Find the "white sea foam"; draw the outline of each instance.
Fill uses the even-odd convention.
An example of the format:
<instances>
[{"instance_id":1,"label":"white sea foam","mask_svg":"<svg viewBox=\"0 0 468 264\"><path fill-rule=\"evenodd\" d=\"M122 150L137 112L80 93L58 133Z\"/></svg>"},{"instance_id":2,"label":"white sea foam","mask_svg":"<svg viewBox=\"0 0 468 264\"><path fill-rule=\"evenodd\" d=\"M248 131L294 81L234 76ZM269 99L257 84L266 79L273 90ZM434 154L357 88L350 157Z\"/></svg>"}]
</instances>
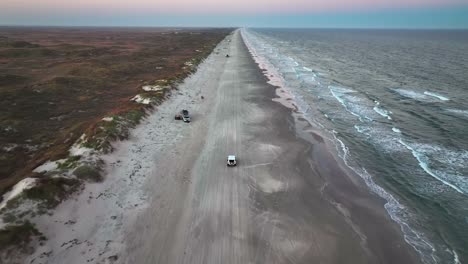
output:
<instances>
[{"instance_id":1,"label":"white sea foam","mask_svg":"<svg viewBox=\"0 0 468 264\"><path fill-rule=\"evenodd\" d=\"M346 146L342 140L337 137L336 136L337 132L333 130L333 135L336 141L340 144L342 156L341 156L347 166L347 158L349 154L349 150L347 146Z\"/></svg>"},{"instance_id":2,"label":"white sea foam","mask_svg":"<svg viewBox=\"0 0 468 264\"><path fill-rule=\"evenodd\" d=\"M348 88L333 86L329 86L330 92L333 96L346 110L348 112L355 116L362 122L368 121L372 121L371 115L368 108L363 100L357 96L353 95L357 92Z\"/></svg>"},{"instance_id":3,"label":"white sea foam","mask_svg":"<svg viewBox=\"0 0 468 264\"><path fill-rule=\"evenodd\" d=\"M298 77L302 83L304 83L306 85L315 85L320 83L318 82L317 81L316 76L313 74L305 74L303 75L299 75Z\"/></svg>"},{"instance_id":4,"label":"white sea foam","mask_svg":"<svg viewBox=\"0 0 468 264\"><path fill-rule=\"evenodd\" d=\"M455 179L447 179L446 175L444 175L439 172L433 170L429 165L429 159L427 155L424 151L425 148L426 150L435 149L435 147L429 147L424 148L424 146L415 146L405 142L401 139L398 141L409 150L411 151L412 155L416 158L418 162L420 167L428 174L442 183L448 186L456 191L460 193L467 193L454 183L452 181ZM453 162L453 160L449 160L448 162ZM459 179L462 181L465 179ZM450 153L445 153L448 154ZM456 175L451 175L454 176Z\"/></svg>"},{"instance_id":5,"label":"white sea foam","mask_svg":"<svg viewBox=\"0 0 468 264\"><path fill-rule=\"evenodd\" d=\"M436 251L434 247L425 236L425 235L411 228L406 222L413 218L410 212L391 195L373 181L372 177L365 168L359 168L351 165L348 158L349 150L342 140L338 139L334 130L333 133L335 140L340 144L340 148L337 147L338 152L342 154L340 155L346 166L347 166L364 180L367 186L375 193L387 201L384 206L392 219L399 224L403 233L405 241L415 249L420 255L424 263L438 263L434 254Z\"/></svg>"},{"instance_id":6,"label":"white sea foam","mask_svg":"<svg viewBox=\"0 0 468 264\"><path fill-rule=\"evenodd\" d=\"M430 96L431 96L443 101L449 101L450 99L441 95L431 92L427 91L425 91L424 94Z\"/></svg>"},{"instance_id":7,"label":"white sea foam","mask_svg":"<svg viewBox=\"0 0 468 264\"><path fill-rule=\"evenodd\" d=\"M454 257L454 264L461 264L459 257L455 250L451 250L452 253Z\"/></svg>"},{"instance_id":8,"label":"white sea foam","mask_svg":"<svg viewBox=\"0 0 468 264\"><path fill-rule=\"evenodd\" d=\"M403 89L391 89L394 91L401 95L401 96L409 98L415 100L425 102L435 102L446 101L450 100L449 98L430 92L427 91L423 92L418 92L413 90Z\"/></svg>"},{"instance_id":9,"label":"white sea foam","mask_svg":"<svg viewBox=\"0 0 468 264\"><path fill-rule=\"evenodd\" d=\"M391 116L390 118L390 113L392 112L388 111L380 106L380 102L377 101L375 106L374 106L373 110L379 114L380 115L390 120L392 120Z\"/></svg>"},{"instance_id":10,"label":"white sea foam","mask_svg":"<svg viewBox=\"0 0 468 264\"><path fill-rule=\"evenodd\" d=\"M423 101L427 100L428 97L422 93L417 92L412 90L400 89L392 89L396 92L402 96L405 97L412 99L419 100L419 101Z\"/></svg>"},{"instance_id":11,"label":"white sea foam","mask_svg":"<svg viewBox=\"0 0 468 264\"><path fill-rule=\"evenodd\" d=\"M369 132L369 128L367 127L356 125L354 125L354 127L356 130L357 131L360 133L365 134L369 136L371 135L367 132Z\"/></svg>"},{"instance_id":12,"label":"white sea foam","mask_svg":"<svg viewBox=\"0 0 468 264\"><path fill-rule=\"evenodd\" d=\"M290 57L288 57L289 61L295 66L299 66L299 64L294 58Z\"/></svg>"},{"instance_id":13,"label":"white sea foam","mask_svg":"<svg viewBox=\"0 0 468 264\"><path fill-rule=\"evenodd\" d=\"M393 132L397 133L401 133L401 130L397 128L393 127L392 130Z\"/></svg>"},{"instance_id":14,"label":"white sea foam","mask_svg":"<svg viewBox=\"0 0 468 264\"><path fill-rule=\"evenodd\" d=\"M374 122L370 123L365 123L355 126L355 127L358 132L367 136L366 141L381 149L378 150L388 153L396 153L406 151L406 148L399 143L398 140L401 136L394 133L398 133L393 129L390 130L387 126L384 126Z\"/></svg>"},{"instance_id":15,"label":"white sea foam","mask_svg":"<svg viewBox=\"0 0 468 264\"><path fill-rule=\"evenodd\" d=\"M314 71L313 70L309 68L304 66L303 69L304 70L310 72Z\"/></svg>"},{"instance_id":16,"label":"white sea foam","mask_svg":"<svg viewBox=\"0 0 468 264\"><path fill-rule=\"evenodd\" d=\"M340 95L343 94L352 93L356 93L356 91L348 88L336 86L329 86L330 89L334 91L333 92L339 93Z\"/></svg>"}]
</instances>

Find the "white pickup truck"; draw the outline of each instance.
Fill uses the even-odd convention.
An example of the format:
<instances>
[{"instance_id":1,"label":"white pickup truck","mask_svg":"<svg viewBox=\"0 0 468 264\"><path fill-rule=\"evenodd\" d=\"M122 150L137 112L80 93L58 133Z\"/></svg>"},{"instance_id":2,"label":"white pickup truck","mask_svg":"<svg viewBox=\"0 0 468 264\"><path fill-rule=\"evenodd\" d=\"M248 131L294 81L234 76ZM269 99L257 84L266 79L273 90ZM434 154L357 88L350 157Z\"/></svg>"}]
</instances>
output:
<instances>
[{"instance_id":1,"label":"white pickup truck","mask_svg":"<svg viewBox=\"0 0 468 264\"><path fill-rule=\"evenodd\" d=\"M228 155L227 160L227 166L236 166L237 164L236 160L236 156L234 155Z\"/></svg>"}]
</instances>

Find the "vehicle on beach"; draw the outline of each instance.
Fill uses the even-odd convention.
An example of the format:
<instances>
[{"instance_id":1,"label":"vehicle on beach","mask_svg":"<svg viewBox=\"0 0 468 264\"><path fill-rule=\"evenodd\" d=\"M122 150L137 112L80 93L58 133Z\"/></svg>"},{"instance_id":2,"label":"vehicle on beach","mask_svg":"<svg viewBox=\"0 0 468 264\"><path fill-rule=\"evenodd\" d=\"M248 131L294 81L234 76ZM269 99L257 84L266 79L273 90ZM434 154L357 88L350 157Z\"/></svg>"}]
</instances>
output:
<instances>
[{"instance_id":1,"label":"vehicle on beach","mask_svg":"<svg viewBox=\"0 0 468 264\"><path fill-rule=\"evenodd\" d=\"M236 156L234 155L228 155L227 160L227 166L236 166L237 164L236 160Z\"/></svg>"},{"instance_id":2,"label":"vehicle on beach","mask_svg":"<svg viewBox=\"0 0 468 264\"><path fill-rule=\"evenodd\" d=\"M175 120L182 120L187 123L191 122L191 117L190 119L189 111L184 109L185 110L182 110L179 114L178 112L175 116Z\"/></svg>"},{"instance_id":3,"label":"vehicle on beach","mask_svg":"<svg viewBox=\"0 0 468 264\"><path fill-rule=\"evenodd\" d=\"M187 123L191 122L191 118L190 118L188 110L182 110L182 120Z\"/></svg>"}]
</instances>

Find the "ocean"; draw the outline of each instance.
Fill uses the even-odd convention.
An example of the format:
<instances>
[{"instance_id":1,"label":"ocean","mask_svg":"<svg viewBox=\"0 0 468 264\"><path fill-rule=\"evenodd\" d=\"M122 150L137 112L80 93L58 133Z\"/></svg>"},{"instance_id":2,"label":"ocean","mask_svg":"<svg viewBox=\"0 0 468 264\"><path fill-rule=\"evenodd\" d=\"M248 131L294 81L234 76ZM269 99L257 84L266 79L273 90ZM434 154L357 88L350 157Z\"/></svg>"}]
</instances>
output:
<instances>
[{"instance_id":1,"label":"ocean","mask_svg":"<svg viewBox=\"0 0 468 264\"><path fill-rule=\"evenodd\" d=\"M432 30L361 30L317 29L241 29L244 39L256 58L268 72L270 78L279 80L281 84L293 97L300 110L307 119L322 130L335 145L339 155L350 168L362 177L371 190L387 201L385 207L392 219L400 225L406 240L420 255L423 263L468 263L468 31Z\"/></svg>"}]
</instances>

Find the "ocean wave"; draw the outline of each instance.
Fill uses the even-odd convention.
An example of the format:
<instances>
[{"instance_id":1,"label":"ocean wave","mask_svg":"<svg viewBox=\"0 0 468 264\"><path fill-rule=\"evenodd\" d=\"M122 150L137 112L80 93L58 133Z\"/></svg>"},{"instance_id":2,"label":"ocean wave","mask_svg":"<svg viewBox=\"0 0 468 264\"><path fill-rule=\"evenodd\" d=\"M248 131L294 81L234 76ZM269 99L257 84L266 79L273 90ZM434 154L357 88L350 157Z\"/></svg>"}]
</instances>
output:
<instances>
[{"instance_id":1,"label":"ocean wave","mask_svg":"<svg viewBox=\"0 0 468 264\"><path fill-rule=\"evenodd\" d=\"M334 139L339 143L341 148L341 152L342 156L341 157L345 163L347 163L347 157L349 153L349 148L345 145L343 141L337 137L336 136L337 132L335 130L331 131L333 132Z\"/></svg>"},{"instance_id":2,"label":"ocean wave","mask_svg":"<svg viewBox=\"0 0 468 264\"><path fill-rule=\"evenodd\" d=\"M390 117L391 112L389 111L388 111L380 106L380 102L376 101L376 105L374 106L373 110L380 115L388 119L388 120L392 120L391 115Z\"/></svg>"},{"instance_id":3,"label":"ocean wave","mask_svg":"<svg viewBox=\"0 0 468 264\"><path fill-rule=\"evenodd\" d=\"M456 109L445 109L445 111L455 114L462 117L468 118L468 110Z\"/></svg>"},{"instance_id":4,"label":"ocean wave","mask_svg":"<svg viewBox=\"0 0 468 264\"><path fill-rule=\"evenodd\" d=\"M417 164L423 171L443 184L460 193L468 193L468 166L465 161L468 160L468 151L458 151L431 144L424 144L411 141L403 138L400 129L393 127L391 128L392 134L385 126L378 126L368 123L369 124L354 125L355 130L359 133L367 136L367 141L378 147L383 151L391 153L399 152L409 150L418 163Z\"/></svg>"},{"instance_id":5,"label":"ocean wave","mask_svg":"<svg viewBox=\"0 0 468 264\"><path fill-rule=\"evenodd\" d=\"M333 86L329 86L330 92L337 101L344 107L346 111L355 116L362 122L369 121L373 121L372 114L369 108L368 103L366 103L363 98L357 96L357 92L351 89L343 87Z\"/></svg>"},{"instance_id":6,"label":"ocean wave","mask_svg":"<svg viewBox=\"0 0 468 264\"><path fill-rule=\"evenodd\" d=\"M392 153L401 152L406 150L398 141L401 136L401 132L398 128L393 128L390 130L387 126L377 125L374 123L368 123L364 124L356 125L354 127L357 132L366 136L366 141L370 143L376 147L381 151L388 153Z\"/></svg>"},{"instance_id":7,"label":"ocean wave","mask_svg":"<svg viewBox=\"0 0 468 264\"><path fill-rule=\"evenodd\" d=\"M443 101L449 101L450 99L441 95L431 92L427 91L425 91L424 94L430 96L431 96Z\"/></svg>"},{"instance_id":8,"label":"ocean wave","mask_svg":"<svg viewBox=\"0 0 468 264\"><path fill-rule=\"evenodd\" d=\"M433 145L426 144L410 143L404 141L400 138L399 142L408 149L417 160L419 165L425 172L445 185L460 193L468 193L468 177L459 174L458 170L464 166L464 162L468 159L468 152L465 151L461 152L453 151ZM434 168L436 164L439 165L439 168Z\"/></svg>"},{"instance_id":9,"label":"ocean wave","mask_svg":"<svg viewBox=\"0 0 468 264\"><path fill-rule=\"evenodd\" d=\"M400 95L404 97L423 102L433 102L448 101L449 99L443 96L430 92L424 91L426 92L420 92L412 90L397 88L399 89L391 89Z\"/></svg>"},{"instance_id":10,"label":"ocean wave","mask_svg":"<svg viewBox=\"0 0 468 264\"><path fill-rule=\"evenodd\" d=\"M300 81L306 85L319 85L320 83L321 82L317 81L316 76L315 74L305 74L303 75L299 75L298 77Z\"/></svg>"},{"instance_id":11,"label":"ocean wave","mask_svg":"<svg viewBox=\"0 0 468 264\"><path fill-rule=\"evenodd\" d=\"M349 152L349 148L336 135L336 130L333 134L335 140L340 144L336 144L338 152L340 153L340 157L345 164L349 168L362 178L370 190L386 200L384 207L389 214L393 221L399 224L406 242L414 248L420 255L424 263L437 263L437 259L434 255L436 251L434 247L425 236L425 235L415 230L408 225L408 222L415 218L396 198L374 182L373 177L368 173L366 169L351 165L349 158L348 160Z\"/></svg>"},{"instance_id":12,"label":"ocean wave","mask_svg":"<svg viewBox=\"0 0 468 264\"><path fill-rule=\"evenodd\" d=\"M412 90L398 89L391 89L394 91L401 95L401 96L417 100L422 101L423 101L428 98L427 97L427 96L422 93L417 92Z\"/></svg>"},{"instance_id":13,"label":"ocean wave","mask_svg":"<svg viewBox=\"0 0 468 264\"><path fill-rule=\"evenodd\" d=\"M460 259L459 261L459 257L455 250L451 250L454 258L454 264L461 264Z\"/></svg>"},{"instance_id":14,"label":"ocean wave","mask_svg":"<svg viewBox=\"0 0 468 264\"><path fill-rule=\"evenodd\" d=\"M288 57L288 58L292 64L296 67L299 66L299 63L294 59L290 57Z\"/></svg>"},{"instance_id":15,"label":"ocean wave","mask_svg":"<svg viewBox=\"0 0 468 264\"><path fill-rule=\"evenodd\" d=\"M364 134L368 136L370 136L370 132L369 134L370 129L369 127L357 125L354 125L354 127L356 130L358 132L362 134Z\"/></svg>"}]
</instances>

